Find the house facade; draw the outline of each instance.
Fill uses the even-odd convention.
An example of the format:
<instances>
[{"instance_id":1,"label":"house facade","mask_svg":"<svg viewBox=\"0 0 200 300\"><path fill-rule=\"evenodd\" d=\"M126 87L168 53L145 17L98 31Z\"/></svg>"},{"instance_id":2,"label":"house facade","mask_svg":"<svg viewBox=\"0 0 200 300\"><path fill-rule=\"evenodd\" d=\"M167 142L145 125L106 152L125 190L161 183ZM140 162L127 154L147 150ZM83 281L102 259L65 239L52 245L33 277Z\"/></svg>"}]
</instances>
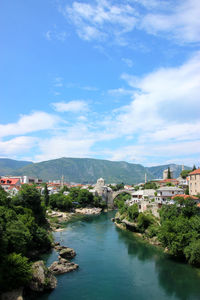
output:
<instances>
[{"instance_id":1,"label":"house facade","mask_svg":"<svg viewBox=\"0 0 200 300\"><path fill-rule=\"evenodd\" d=\"M172 199L170 198L176 195L184 194L184 190L182 188L174 187L170 187L172 186L166 187L167 186L163 187L162 187L157 190L157 197L156 195L155 199L157 202L161 202L161 203L166 201L170 199Z\"/></svg>"},{"instance_id":2,"label":"house facade","mask_svg":"<svg viewBox=\"0 0 200 300\"><path fill-rule=\"evenodd\" d=\"M196 194L200 193L200 168L196 170L195 170L188 174L189 180L189 194L192 195L198 195Z\"/></svg>"}]
</instances>

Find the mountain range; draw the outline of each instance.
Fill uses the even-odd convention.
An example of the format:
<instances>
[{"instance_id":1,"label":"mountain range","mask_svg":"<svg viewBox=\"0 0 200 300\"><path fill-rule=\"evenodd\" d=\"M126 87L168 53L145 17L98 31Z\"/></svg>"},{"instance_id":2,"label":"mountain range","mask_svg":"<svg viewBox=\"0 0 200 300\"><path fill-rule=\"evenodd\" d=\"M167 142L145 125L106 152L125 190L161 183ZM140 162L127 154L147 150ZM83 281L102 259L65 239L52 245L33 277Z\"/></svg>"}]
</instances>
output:
<instances>
[{"instance_id":1,"label":"mountain range","mask_svg":"<svg viewBox=\"0 0 200 300\"><path fill-rule=\"evenodd\" d=\"M174 176L175 178L179 176L182 169L182 165L170 164L151 167L145 167L139 164L134 164L123 161L118 161L120 162L106 160L86 158L62 158L35 163L26 161L19 161L6 158L0 158L0 176L11 175L17 176L22 175L37 177L45 181L61 179L63 175L66 182L87 183L95 183L98 178L103 177L107 183L119 183L123 182L129 184L144 182L145 172L148 180L162 178L163 171L169 167L174 171ZM184 169L190 169L190 167L184 166Z\"/></svg>"}]
</instances>

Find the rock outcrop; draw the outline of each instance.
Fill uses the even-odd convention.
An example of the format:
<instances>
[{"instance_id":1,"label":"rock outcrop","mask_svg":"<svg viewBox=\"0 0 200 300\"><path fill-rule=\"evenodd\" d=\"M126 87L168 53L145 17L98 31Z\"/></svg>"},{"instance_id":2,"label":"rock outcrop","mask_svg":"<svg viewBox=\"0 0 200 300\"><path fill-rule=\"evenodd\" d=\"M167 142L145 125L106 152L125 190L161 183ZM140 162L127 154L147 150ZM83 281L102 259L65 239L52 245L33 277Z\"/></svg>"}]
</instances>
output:
<instances>
[{"instance_id":1,"label":"rock outcrop","mask_svg":"<svg viewBox=\"0 0 200 300\"><path fill-rule=\"evenodd\" d=\"M74 249L66 247L62 249L59 253L61 257L67 259L71 259L76 256L76 251L75 253Z\"/></svg>"},{"instance_id":2,"label":"rock outcrop","mask_svg":"<svg viewBox=\"0 0 200 300\"><path fill-rule=\"evenodd\" d=\"M58 251L60 256L63 258L67 259L71 259L76 256L76 251L75 253L74 249L64 246L56 245L55 246L54 248L56 248L54 249Z\"/></svg>"},{"instance_id":3,"label":"rock outcrop","mask_svg":"<svg viewBox=\"0 0 200 300\"><path fill-rule=\"evenodd\" d=\"M75 209L75 213L86 215L97 215L101 213L102 209L103 208L99 208L93 207L95 208L79 208Z\"/></svg>"},{"instance_id":4,"label":"rock outcrop","mask_svg":"<svg viewBox=\"0 0 200 300\"><path fill-rule=\"evenodd\" d=\"M33 262L32 268L33 272L33 276L29 286L32 291L38 292L42 292L46 290L51 290L55 288L57 284L57 280L50 270L45 266L43 261L38 261L34 263Z\"/></svg>"},{"instance_id":5,"label":"rock outcrop","mask_svg":"<svg viewBox=\"0 0 200 300\"><path fill-rule=\"evenodd\" d=\"M72 262L69 262L69 261L65 259L60 256L59 257L59 261L57 261L53 262L51 266L50 265L49 270L54 274L61 274L70 272L76 270L79 266L79 265Z\"/></svg>"}]
</instances>

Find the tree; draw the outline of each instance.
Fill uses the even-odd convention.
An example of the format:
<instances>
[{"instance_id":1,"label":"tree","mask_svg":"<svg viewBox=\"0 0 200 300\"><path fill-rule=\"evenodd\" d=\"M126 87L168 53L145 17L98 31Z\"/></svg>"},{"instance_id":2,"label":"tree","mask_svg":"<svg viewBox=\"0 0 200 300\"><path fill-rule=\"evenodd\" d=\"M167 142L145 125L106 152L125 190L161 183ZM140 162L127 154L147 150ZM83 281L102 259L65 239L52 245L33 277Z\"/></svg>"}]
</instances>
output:
<instances>
[{"instance_id":1,"label":"tree","mask_svg":"<svg viewBox=\"0 0 200 300\"><path fill-rule=\"evenodd\" d=\"M29 184L24 184L21 188L19 192L13 200L14 204L16 205L20 205L23 207L31 209L35 218L36 222L41 225L42 224L46 223L45 215L45 211L43 207L41 205L41 197L39 191L33 186L27 185Z\"/></svg>"},{"instance_id":2,"label":"tree","mask_svg":"<svg viewBox=\"0 0 200 300\"><path fill-rule=\"evenodd\" d=\"M196 167L194 163L192 171L196 170Z\"/></svg>"},{"instance_id":3,"label":"tree","mask_svg":"<svg viewBox=\"0 0 200 300\"><path fill-rule=\"evenodd\" d=\"M31 280L32 274L31 265L28 261L28 259L20 254L12 253L11 252L6 258L2 267L0 278L0 286L3 292L4 291L11 290L17 288L21 286L26 286L29 282Z\"/></svg>"},{"instance_id":4,"label":"tree","mask_svg":"<svg viewBox=\"0 0 200 300\"><path fill-rule=\"evenodd\" d=\"M50 207L54 209L56 208L60 210L69 211L70 211L73 206L71 198L68 196L70 195L66 196L62 194L59 193L57 194L50 195L50 201L49 199Z\"/></svg>"},{"instance_id":5,"label":"tree","mask_svg":"<svg viewBox=\"0 0 200 300\"><path fill-rule=\"evenodd\" d=\"M183 170L183 172L182 170L180 174L183 179L185 179L192 170Z\"/></svg>"},{"instance_id":6,"label":"tree","mask_svg":"<svg viewBox=\"0 0 200 300\"><path fill-rule=\"evenodd\" d=\"M48 207L49 203L49 192L47 186L47 184L45 184L44 189L44 198L45 206Z\"/></svg>"},{"instance_id":7,"label":"tree","mask_svg":"<svg viewBox=\"0 0 200 300\"><path fill-rule=\"evenodd\" d=\"M139 231L143 233L148 227L149 226L152 224L153 224L153 218L151 216L143 214L144 213L140 213L137 219L137 227Z\"/></svg>"},{"instance_id":8,"label":"tree","mask_svg":"<svg viewBox=\"0 0 200 300\"><path fill-rule=\"evenodd\" d=\"M81 205L86 206L92 204L93 204L94 200L94 197L92 193L85 189L81 189L79 192L77 199L77 200Z\"/></svg>"},{"instance_id":9,"label":"tree","mask_svg":"<svg viewBox=\"0 0 200 300\"><path fill-rule=\"evenodd\" d=\"M127 211L128 213L129 219L135 221L137 218L139 214L138 206L136 203L131 206L129 206Z\"/></svg>"},{"instance_id":10,"label":"tree","mask_svg":"<svg viewBox=\"0 0 200 300\"><path fill-rule=\"evenodd\" d=\"M171 179L171 174L170 167L168 167L168 170L167 179Z\"/></svg>"},{"instance_id":11,"label":"tree","mask_svg":"<svg viewBox=\"0 0 200 300\"><path fill-rule=\"evenodd\" d=\"M184 250L184 253L189 263L197 266L200 266L200 240L196 240L192 241Z\"/></svg>"}]
</instances>

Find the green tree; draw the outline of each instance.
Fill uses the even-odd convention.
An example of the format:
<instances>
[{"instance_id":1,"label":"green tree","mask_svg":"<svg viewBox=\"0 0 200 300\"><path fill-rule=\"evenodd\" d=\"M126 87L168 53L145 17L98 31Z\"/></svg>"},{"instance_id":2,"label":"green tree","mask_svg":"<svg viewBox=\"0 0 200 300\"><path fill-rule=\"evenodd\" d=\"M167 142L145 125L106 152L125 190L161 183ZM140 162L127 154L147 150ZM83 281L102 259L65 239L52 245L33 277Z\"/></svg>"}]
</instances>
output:
<instances>
[{"instance_id":1,"label":"green tree","mask_svg":"<svg viewBox=\"0 0 200 300\"><path fill-rule=\"evenodd\" d=\"M143 233L152 223L153 225L153 219L150 215L146 215L142 213L140 213L137 219L137 227L139 231Z\"/></svg>"},{"instance_id":2,"label":"green tree","mask_svg":"<svg viewBox=\"0 0 200 300\"><path fill-rule=\"evenodd\" d=\"M20 205L23 207L31 209L35 218L36 222L40 225L45 224L46 222L45 213L45 209L42 207L41 202L41 196L39 192L36 188L36 187L28 185L29 184L24 184L17 195L13 200L14 204L16 205Z\"/></svg>"},{"instance_id":3,"label":"green tree","mask_svg":"<svg viewBox=\"0 0 200 300\"><path fill-rule=\"evenodd\" d=\"M196 167L194 163L192 171L196 170Z\"/></svg>"},{"instance_id":4,"label":"green tree","mask_svg":"<svg viewBox=\"0 0 200 300\"><path fill-rule=\"evenodd\" d=\"M44 189L44 198L45 206L48 207L49 203L49 192L47 186L47 184L45 184Z\"/></svg>"},{"instance_id":5,"label":"green tree","mask_svg":"<svg viewBox=\"0 0 200 300\"><path fill-rule=\"evenodd\" d=\"M77 200L80 204L84 206L91 205L94 203L94 197L92 193L85 189L81 189L79 192L77 199Z\"/></svg>"},{"instance_id":6,"label":"green tree","mask_svg":"<svg viewBox=\"0 0 200 300\"><path fill-rule=\"evenodd\" d=\"M32 276L31 265L28 261L28 259L20 254L12 253L6 257L6 258L2 267L0 278L0 283L1 291L5 291L10 290L17 288L21 286L26 286L29 282L30 281Z\"/></svg>"},{"instance_id":7,"label":"green tree","mask_svg":"<svg viewBox=\"0 0 200 300\"><path fill-rule=\"evenodd\" d=\"M60 210L69 211L70 211L73 206L71 198L68 196L70 195L66 196L60 193L56 194L54 194L50 195L50 199L49 201L50 207L54 209L56 208Z\"/></svg>"},{"instance_id":8,"label":"green tree","mask_svg":"<svg viewBox=\"0 0 200 300\"><path fill-rule=\"evenodd\" d=\"M200 240L196 240L192 241L184 250L184 253L189 263L197 266L200 266Z\"/></svg>"},{"instance_id":9,"label":"green tree","mask_svg":"<svg viewBox=\"0 0 200 300\"><path fill-rule=\"evenodd\" d=\"M192 170L182 170L180 174L183 179L187 179L186 178L188 175Z\"/></svg>"},{"instance_id":10,"label":"green tree","mask_svg":"<svg viewBox=\"0 0 200 300\"><path fill-rule=\"evenodd\" d=\"M139 214L138 206L136 203L128 207L128 211L127 209L129 219L132 221L135 221L137 218Z\"/></svg>"},{"instance_id":11,"label":"green tree","mask_svg":"<svg viewBox=\"0 0 200 300\"><path fill-rule=\"evenodd\" d=\"M168 167L168 170L167 179L171 179L171 174L170 167Z\"/></svg>"}]
</instances>

